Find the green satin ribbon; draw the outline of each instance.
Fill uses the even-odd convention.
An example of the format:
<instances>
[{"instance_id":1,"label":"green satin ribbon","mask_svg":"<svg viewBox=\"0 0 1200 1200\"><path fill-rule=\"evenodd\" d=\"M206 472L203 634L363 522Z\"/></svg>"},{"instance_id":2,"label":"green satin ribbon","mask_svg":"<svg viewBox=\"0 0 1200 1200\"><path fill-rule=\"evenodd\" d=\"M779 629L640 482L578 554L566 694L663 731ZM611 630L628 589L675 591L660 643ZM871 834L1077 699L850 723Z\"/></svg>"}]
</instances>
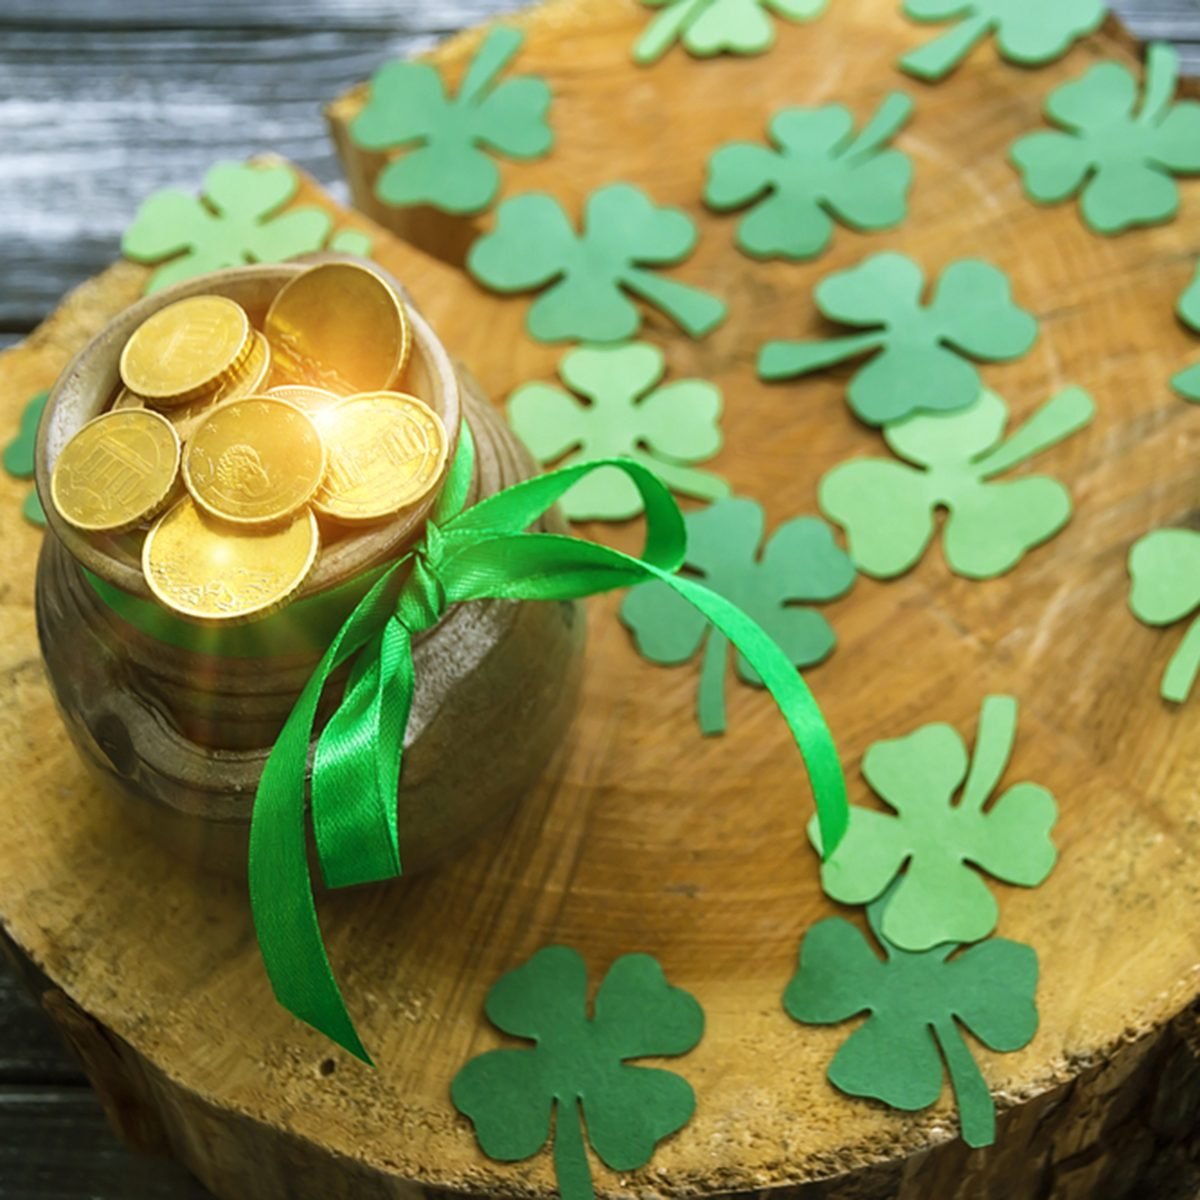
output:
<instances>
[{"instance_id":1,"label":"green satin ribbon","mask_svg":"<svg viewBox=\"0 0 1200 1200\"><path fill-rule=\"evenodd\" d=\"M319 928L308 862L305 813L307 761L319 699L333 671L354 659L343 699L319 736L311 774L312 825L322 874L331 888L389 879L402 872L396 808L404 739L414 687L412 637L435 626L453 604L479 599L572 600L658 578L676 590L732 642L757 670L785 718L809 771L825 854L831 854L846 831L848 811L844 779L833 739L817 703L789 659L751 618L716 593L675 573L683 562L687 541L682 516L668 490L651 471L629 459L608 459L563 469L525 481L464 509L473 470L474 447L464 424L458 453L421 542L375 581L337 633L300 696L265 765L258 788L251 825L249 880L254 921L265 967L281 1005L369 1064L332 971ZM640 559L579 538L528 531L574 483L602 467L615 467L630 476L645 504L646 540Z\"/></svg>"}]
</instances>

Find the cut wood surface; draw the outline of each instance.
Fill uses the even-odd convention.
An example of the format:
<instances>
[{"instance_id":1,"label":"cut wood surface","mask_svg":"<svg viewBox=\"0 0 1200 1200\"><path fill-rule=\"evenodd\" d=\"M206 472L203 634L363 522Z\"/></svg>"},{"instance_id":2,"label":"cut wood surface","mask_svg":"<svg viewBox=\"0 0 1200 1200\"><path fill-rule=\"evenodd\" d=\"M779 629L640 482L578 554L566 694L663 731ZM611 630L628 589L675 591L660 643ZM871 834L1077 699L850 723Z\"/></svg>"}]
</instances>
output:
<instances>
[{"instance_id":1,"label":"cut wood surface","mask_svg":"<svg viewBox=\"0 0 1200 1200\"><path fill-rule=\"evenodd\" d=\"M890 0L838 0L819 22L781 27L778 48L765 58L697 63L677 50L648 72L627 59L646 13L630 0L557 0L522 17L531 37L517 64L552 80L558 148L549 159L504 169L508 192L547 188L576 210L590 188L622 177L689 211L703 227L698 253L673 275L726 296L732 316L704 342L689 342L653 315L645 335L664 345L674 377L706 376L724 389L726 448L714 464L740 493L763 502L770 526L814 508L816 480L833 464L881 446L846 410L843 374L778 387L756 381L753 362L763 340L821 334L809 296L816 280L883 247L910 252L933 274L954 258L980 254L1010 272L1018 298L1043 321L1038 346L1018 363L984 369L1019 421L1061 386L1079 383L1097 398L1095 426L1042 456L1035 468L1065 480L1077 500L1073 524L1003 580L977 584L950 576L936 548L909 577L887 584L865 580L828 608L841 648L809 677L841 745L855 802L873 804L856 766L870 743L942 719L970 737L985 693L1012 692L1023 710L1010 780L1033 779L1059 797L1061 864L1036 892L997 886L1003 935L1034 945L1041 961L1041 1031L1025 1052L979 1056L1002 1111L996 1148L967 1154L949 1101L910 1117L836 1094L823 1071L848 1029L798 1027L780 1006L802 933L831 912L804 831L811 802L799 761L767 696L730 682L730 733L705 742L694 728L695 668L655 668L636 656L610 596L593 602L582 706L559 761L510 826L440 873L320 901L332 956L378 1071L349 1060L275 1006L262 971L241 886L187 874L128 829L93 789L60 730L38 664L30 591L39 536L18 517L22 485L0 479L0 528L6 605L0 611L0 766L11 783L0 817L0 919L20 954L45 974L57 1011L121 1129L143 1145L169 1145L217 1194L230 1200L400 1197L411 1184L488 1195L547 1195L554 1189L549 1154L512 1167L489 1162L448 1100L448 1081L467 1058L504 1041L485 1024L481 1006L492 982L547 942L577 946L597 977L619 953L648 950L706 1006L706 1039L677 1065L699 1095L697 1117L629 1181L594 1166L600 1193L684 1195L792 1189L802 1198L1132 1196L1153 1168L1180 1182L1195 1161L1200 1089L1192 1008L1200 991L1198 702L1175 709L1157 699L1158 679L1181 634L1144 628L1127 612L1125 560L1133 540L1161 525L1196 524L1200 413L1172 396L1165 381L1197 347L1171 315L1200 246L1200 184L1185 183L1179 220L1114 240L1090 235L1072 204L1044 210L1027 202L1004 155L1014 136L1039 127L1046 93L1101 57L1134 58L1110 28L1037 73L1009 67L984 46L946 83L930 89L902 79L889 64L929 32L902 21ZM732 248L735 217L708 216L698 201L708 153L730 138L759 138L768 115L786 103L846 102L861 119L897 86L917 97L917 117L898 140L917 162L911 216L894 234L861 237L839 229L831 254L810 265L752 263ZM525 380L550 377L562 352L525 336L526 300L491 297L438 257L379 237L376 252L495 399ZM0 357L0 412L11 426L28 393L49 384L80 344L141 290L147 271L121 263L76 293L29 340ZM478 41L471 34L437 52L453 79ZM632 551L638 524L582 530Z\"/></svg>"}]
</instances>

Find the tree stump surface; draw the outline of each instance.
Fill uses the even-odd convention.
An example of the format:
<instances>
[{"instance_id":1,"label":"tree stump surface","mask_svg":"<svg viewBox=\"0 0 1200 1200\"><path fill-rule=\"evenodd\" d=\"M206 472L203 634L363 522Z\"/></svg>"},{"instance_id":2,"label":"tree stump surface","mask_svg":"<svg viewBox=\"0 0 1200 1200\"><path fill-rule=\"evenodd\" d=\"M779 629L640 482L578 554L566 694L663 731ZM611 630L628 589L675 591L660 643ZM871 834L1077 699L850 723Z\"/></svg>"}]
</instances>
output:
<instances>
[{"instance_id":1,"label":"tree stump surface","mask_svg":"<svg viewBox=\"0 0 1200 1200\"><path fill-rule=\"evenodd\" d=\"M1041 958L1040 1031L1026 1051L1000 1057L973 1045L1000 1108L998 1145L972 1154L960 1143L949 1089L934 1109L908 1116L836 1093L824 1071L850 1027L799 1027L780 1006L804 931L831 913L805 833L811 802L801 765L769 697L729 680L729 734L704 741L693 724L697 666L663 669L641 661L616 617L619 596L593 600L581 708L555 765L512 822L438 873L320 899L330 953L377 1071L350 1060L275 1005L258 957L243 886L186 872L128 827L92 785L62 732L38 663L31 588L40 535L19 517L26 484L0 477L0 543L7 601L0 610L0 761L9 784L0 817L0 916L6 936L87 1067L119 1129L140 1146L170 1148L219 1196L235 1200L396 1198L423 1189L544 1198L554 1190L550 1153L513 1166L488 1161L449 1101L449 1081L467 1058L503 1043L481 1011L490 984L546 943L569 943L586 955L595 983L618 954L647 950L706 1007L707 1032L697 1051L673 1064L696 1087L698 1114L643 1170L623 1179L592 1163L602 1196L776 1192L811 1199L1133 1196L1194 1196L1200 1125L1198 760L1200 702L1173 708L1158 699L1158 680L1183 631L1147 629L1128 613L1125 560L1136 538L1163 525L1195 524L1200 416L1166 386L1197 345L1172 316L1200 246L1200 184L1186 183L1174 223L1108 240L1087 232L1073 203L1043 210L1028 203L1005 156L1014 137L1041 126L1044 96L1101 57L1134 62L1133 47L1110 26L1045 70L1021 71L982 46L945 84L926 88L892 70L897 55L931 35L884 0L837 0L817 23L780 26L777 48L767 57L699 63L677 50L649 71L633 67L628 52L647 15L633 0L557 0L520 17L530 34L516 67L551 79L557 147L546 160L504 167L506 194L544 187L576 211L591 188L624 178L696 216L703 232L696 255L672 274L728 299L730 319L705 341L689 342L652 314L644 336L665 346L672 378L708 377L724 389L726 446L714 467L767 508L768 528L815 507L816 481L834 463L882 449L844 405L845 374L768 387L754 377L761 342L824 332L809 296L818 279L887 247L913 254L932 276L952 259L978 254L1004 268L1043 326L1037 347L1017 363L983 368L1019 421L1065 384L1085 386L1098 401L1095 425L1042 455L1033 468L1066 481L1077 503L1072 524L1003 579L979 584L950 575L936 547L910 575L888 584L861 578L850 595L826 607L841 646L809 679L839 740L854 803L875 804L857 768L867 746L945 720L970 739L983 695L1009 691L1022 705L1017 751L1005 781L1033 779L1058 797L1060 862L1044 887L1030 891L999 886L1000 935L1032 944ZM707 215L699 200L708 154L731 138L760 140L770 113L788 104L842 101L862 120L897 87L916 97L917 115L898 140L917 164L910 218L894 233L859 236L839 228L832 251L814 264L753 263L732 246L736 216ZM564 348L537 345L522 329L528 302L479 291L444 247L413 248L376 231L375 257L404 281L445 342L498 401L523 380L551 377ZM142 290L148 271L122 262L78 290L29 339L0 358L0 412L6 428L92 334ZM466 34L435 53L455 80L478 40ZM580 531L635 551L641 523ZM306 182L302 196L367 229Z\"/></svg>"}]
</instances>

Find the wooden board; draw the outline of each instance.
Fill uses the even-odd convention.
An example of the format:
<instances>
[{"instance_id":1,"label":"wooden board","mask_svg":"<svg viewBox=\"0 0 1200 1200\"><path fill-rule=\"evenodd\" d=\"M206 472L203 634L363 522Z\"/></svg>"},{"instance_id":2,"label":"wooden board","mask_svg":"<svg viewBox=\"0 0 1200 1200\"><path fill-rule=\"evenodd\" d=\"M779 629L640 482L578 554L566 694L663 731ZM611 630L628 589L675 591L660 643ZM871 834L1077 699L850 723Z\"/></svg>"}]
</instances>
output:
<instances>
[{"instance_id":1,"label":"wooden board","mask_svg":"<svg viewBox=\"0 0 1200 1200\"><path fill-rule=\"evenodd\" d=\"M510 191L545 186L575 207L594 185L627 177L703 222L699 253L675 274L730 298L732 318L705 342L685 342L657 317L646 325L677 375L706 375L725 389L727 447L716 464L740 493L760 498L772 524L813 508L816 481L831 464L879 445L847 412L839 378L768 388L753 377L754 353L765 338L819 333L808 297L815 280L887 245L916 255L933 272L955 257L982 253L1007 270L1044 327L1038 347L1020 363L986 369L1018 419L1068 381L1090 388L1101 410L1094 428L1048 453L1037 465L1071 483L1079 509L1072 527L1003 580L981 585L950 577L936 551L898 583L863 582L829 609L842 649L810 677L842 745L855 801L871 803L855 767L869 743L941 719L970 734L984 692L1013 691L1024 708L1012 778L1034 778L1060 797L1062 864L1038 892L1000 888L1003 934L1035 945L1042 960L1041 1032L1024 1053L980 1058L1002 1108L999 1146L970 1157L957 1140L950 1102L909 1117L836 1095L823 1070L846 1031L796 1027L779 1006L802 932L829 912L804 834L809 796L782 724L764 696L730 683L730 735L704 743L692 725L695 669L662 670L640 661L615 618L616 597L594 601L583 706L559 762L513 824L440 874L321 902L333 957L380 1070L373 1072L337 1054L274 1005L262 974L241 887L186 875L126 829L93 791L60 732L38 666L30 590L38 535L19 522L20 487L0 479L0 543L8 601L0 613L0 762L14 786L0 814L0 916L10 938L41 970L119 1126L144 1144L171 1146L220 1197L398 1197L412 1184L492 1195L547 1195L553 1186L548 1155L510 1168L487 1161L447 1099L448 1080L468 1057L500 1042L480 1016L485 992L498 976L548 941L577 945L598 975L618 953L647 949L707 1007L708 1035L682 1066L701 1099L697 1119L628 1184L595 1166L599 1190L685 1195L791 1188L804 1197L1124 1195L1153 1155L1183 1167L1194 1158L1200 1090L1190 1013L1200 987L1197 704L1174 711L1156 699L1157 680L1180 635L1142 628L1125 609L1127 550L1147 530L1192 519L1200 414L1169 395L1165 380L1196 347L1170 315L1200 245L1200 187L1188 184L1176 223L1111 241L1087 234L1072 206L1038 210L1025 201L1003 154L1014 136L1037 126L1044 94L1100 56L1131 57L1108 33L1037 74L1006 67L984 48L950 82L931 90L900 81L887 64L924 34L897 17L890 0L839 0L820 23L785 29L769 58L697 64L676 53L650 72L635 72L626 55L645 15L629 0L562 0L530 13L522 68L547 74L558 92L556 155L506 171ZM787 102L846 101L861 118L898 84L918 96L917 120L901 140L918 164L911 219L896 234L866 238L839 231L833 253L812 266L753 264L731 249L734 218L706 217L698 201L706 156L720 141L757 137L769 112ZM379 259L404 280L447 343L498 398L525 379L550 376L560 353L523 335L524 301L489 297L433 255L381 241ZM29 341L0 358L0 410L11 425L26 394L49 382L84 339L140 290L146 272L123 263L77 293ZM467 36L438 54L455 76L476 42ZM584 530L633 550L632 526Z\"/></svg>"}]
</instances>

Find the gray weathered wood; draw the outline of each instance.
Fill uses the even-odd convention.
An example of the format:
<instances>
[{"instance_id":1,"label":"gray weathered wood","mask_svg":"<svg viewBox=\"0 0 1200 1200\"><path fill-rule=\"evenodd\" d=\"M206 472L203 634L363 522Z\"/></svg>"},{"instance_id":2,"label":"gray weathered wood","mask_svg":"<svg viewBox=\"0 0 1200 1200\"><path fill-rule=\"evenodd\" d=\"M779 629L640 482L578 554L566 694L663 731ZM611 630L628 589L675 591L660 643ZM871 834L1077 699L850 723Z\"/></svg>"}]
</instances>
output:
<instances>
[{"instance_id":1,"label":"gray weathered wood","mask_svg":"<svg viewBox=\"0 0 1200 1200\"><path fill-rule=\"evenodd\" d=\"M63 1044L37 1004L17 978L6 960L0 956L0 1093L6 1087L53 1084L62 1085L84 1085L85 1079L79 1065Z\"/></svg>"}]
</instances>

